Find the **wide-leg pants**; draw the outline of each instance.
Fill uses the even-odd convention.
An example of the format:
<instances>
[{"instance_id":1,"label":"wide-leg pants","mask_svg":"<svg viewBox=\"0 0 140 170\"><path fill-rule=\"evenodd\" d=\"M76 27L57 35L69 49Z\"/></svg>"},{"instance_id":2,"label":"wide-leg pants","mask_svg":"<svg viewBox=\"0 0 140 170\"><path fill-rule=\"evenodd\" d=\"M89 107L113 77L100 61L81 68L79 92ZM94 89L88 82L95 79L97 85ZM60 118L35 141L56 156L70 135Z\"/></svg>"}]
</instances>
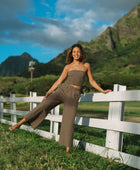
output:
<instances>
[{"instance_id":1,"label":"wide-leg pants","mask_svg":"<svg viewBox=\"0 0 140 170\"><path fill-rule=\"evenodd\" d=\"M60 85L59 85L57 89L51 94L42 102L35 108L27 114L24 117L28 123L32 126L33 129L36 129L39 125L45 118L51 109L58 105L62 103L64 103L63 110L63 114L61 128L60 133L59 144L63 145L67 147L71 147L73 144L74 125L76 112L77 111L78 101L80 97L80 90L69 85L65 83L64 83Z\"/></svg>"}]
</instances>

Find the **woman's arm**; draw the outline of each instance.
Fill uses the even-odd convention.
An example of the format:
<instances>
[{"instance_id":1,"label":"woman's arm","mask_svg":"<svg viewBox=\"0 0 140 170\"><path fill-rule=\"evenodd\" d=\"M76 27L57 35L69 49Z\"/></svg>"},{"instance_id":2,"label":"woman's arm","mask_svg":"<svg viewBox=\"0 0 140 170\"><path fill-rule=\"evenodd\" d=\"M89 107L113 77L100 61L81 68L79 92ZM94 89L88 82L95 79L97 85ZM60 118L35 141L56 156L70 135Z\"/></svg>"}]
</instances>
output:
<instances>
[{"instance_id":1,"label":"woman's arm","mask_svg":"<svg viewBox=\"0 0 140 170\"><path fill-rule=\"evenodd\" d=\"M59 78L52 86L47 92L43 99L43 102L47 97L47 96L51 94L58 86L60 84L66 79L68 71L68 67L67 64L64 68L62 73Z\"/></svg>"},{"instance_id":2,"label":"woman's arm","mask_svg":"<svg viewBox=\"0 0 140 170\"><path fill-rule=\"evenodd\" d=\"M103 93L107 93L113 91L109 89L105 90L103 90L96 82L93 78L90 65L89 63L85 63L87 64L85 65L87 68L87 73L89 81L89 82L94 88Z\"/></svg>"}]
</instances>

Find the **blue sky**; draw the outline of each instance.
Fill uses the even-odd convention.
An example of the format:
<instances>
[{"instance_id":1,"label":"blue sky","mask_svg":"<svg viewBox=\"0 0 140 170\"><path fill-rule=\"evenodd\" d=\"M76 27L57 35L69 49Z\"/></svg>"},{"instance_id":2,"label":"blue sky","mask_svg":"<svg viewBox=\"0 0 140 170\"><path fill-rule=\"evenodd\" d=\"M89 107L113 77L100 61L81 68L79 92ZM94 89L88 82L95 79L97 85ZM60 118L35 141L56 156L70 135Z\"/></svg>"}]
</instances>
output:
<instances>
[{"instance_id":1,"label":"blue sky","mask_svg":"<svg viewBox=\"0 0 140 170\"><path fill-rule=\"evenodd\" d=\"M108 0L47 0L4 0L0 2L0 55L0 63L10 56L20 55L25 52L28 52L31 56L35 58L40 62L46 63L58 55L73 44L79 41L89 41L95 39L99 35L109 26L113 26L117 21L120 18L134 7L140 3L140 0L118 0L116 1Z\"/></svg>"}]
</instances>

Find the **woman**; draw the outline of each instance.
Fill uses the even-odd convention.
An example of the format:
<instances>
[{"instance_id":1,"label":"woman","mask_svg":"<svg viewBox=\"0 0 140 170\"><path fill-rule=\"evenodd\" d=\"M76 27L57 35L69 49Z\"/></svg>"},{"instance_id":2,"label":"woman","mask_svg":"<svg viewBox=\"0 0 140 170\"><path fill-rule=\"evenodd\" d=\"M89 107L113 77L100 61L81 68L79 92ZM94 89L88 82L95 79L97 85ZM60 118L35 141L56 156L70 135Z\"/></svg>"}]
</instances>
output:
<instances>
[{"instance_id":1,"label":"woman","mask_svg":"<svg viewBox=\"0 0 140 170\"><path fill-rule=\"evenodd\" d=\"M112 90L103 90L93 79L91 71L90 64L89 63L85 63L86 56L84 51L81 45L79 44L74 44L70 49L68 53L68 55L66 61L69 64L65 66L63 71L61 75L57 81L56 81L48 91L40 104L26 115L25 116L22 120L13 126L9 127L10 131L12 131L20 127L23 123L27 122L31 125L33 129L36 129L39 125L45 118L50 110L60 103L64 103L63 114L62 122L61 127L60 133L59 144L66 146L66 152L69 153L70 151L70 147L72 146L73 142L74 124L76 112L77 111L78 101L80 97L80 90L86 74L87 74L89 81L90 84L96 89L104 93L108 93ZM65 79L67 80L63 83L62 83Z\"/></svg>"}]
</instances>

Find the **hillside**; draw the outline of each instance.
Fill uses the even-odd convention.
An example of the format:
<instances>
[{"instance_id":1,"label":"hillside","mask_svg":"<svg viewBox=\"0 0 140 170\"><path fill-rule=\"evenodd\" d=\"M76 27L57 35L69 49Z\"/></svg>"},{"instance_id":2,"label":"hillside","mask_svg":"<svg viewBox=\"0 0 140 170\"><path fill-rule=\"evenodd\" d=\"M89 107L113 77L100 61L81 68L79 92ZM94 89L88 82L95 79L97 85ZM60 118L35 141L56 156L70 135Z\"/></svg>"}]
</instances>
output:
<instances>
[{"instance_id":1,"label":"hillside","mask_svg":"<svg viewBox=\"0 0 140 170\"><path fill-rule=\"evenodd\" d=\"M0 77L13 76L17 75L22 72L26 69L28 68L29 62L30 61L32 60L36 62L37 64L38 62L38 61L34 59L27 53L23 53L22 55L18 56L12 56L8 57L5 61L0 64Z\"/></svg>"},{"instance_id":2,"label":"hillside","mask_svg":"<svg viewBox=\"0 0 140 170\"><path fill-rule=\"evenodd\" d=\"M127 14L122 17L114 26L108 28L99 36L95 39L89 42L84 42L78 41L84 48L86 52L87 60L91 65L92 72L94 78L101 87L105 89L108 88L113 88L113 84L117 84L126 85L128 89L140 89L140 5L139 5L133 9ZM27 65L23 70L24 70L20 75L21 77L13 77L8 79L2 78L0 80L0 93L7 96L10 92L26 94L30 91L36 91L40 95L44 95L44 92L50 88L53 83L57 80L58 76L54 75L59 75L62 71L65 64L65 61L68 49L65 49L63 53L59 54L56 58L45 64L41 63L36 64L34 74L33 84L30 84L30 80L22 77L30 77L27 67L28 67L28 60ZM96 91L89 84L87 78L84 83L82 88L82 92L89 92ZM6 72L9 72L10 76L10 71L8 67L13 70L18 66L22 67L21 61L14 61L17 63L11 68L12 63L10 60L12 57L9 59L10 63L4 68L7 68ZM0 69L0 74L5 75ZM32 60L30 57L29 60Z\"/></svg>"},{"instance_id":3,"label":"hillside","mask_svg":"<svg viewBox=\"0 0 140 170\"><path fill-rule=\"evenodd\" d=\"M139 68L140 60L139 61L140 52L140 5L139 5L133 9L127 14L122 17L113 27L109 27L99 36L95 39L89 42L83 42L79 41L78 43L80 43L84 48L86 52L87 58L87 62L89 62L90 63L92 68L92 72L97 73L110 72L117 72L122 73L129 71L129 73L137 73L139 72ZM34 77L39 77L43 75L49 74L53 74L56 75L61 73L64 66L66 64L65 61L68 49L67 49L62 53L60 54L55 58L49 62L45 64L39 64L37 65L34 73ZM21 76L28 77L29 75L26 69L21 75Z\"/></svg>"}]
</instances>

